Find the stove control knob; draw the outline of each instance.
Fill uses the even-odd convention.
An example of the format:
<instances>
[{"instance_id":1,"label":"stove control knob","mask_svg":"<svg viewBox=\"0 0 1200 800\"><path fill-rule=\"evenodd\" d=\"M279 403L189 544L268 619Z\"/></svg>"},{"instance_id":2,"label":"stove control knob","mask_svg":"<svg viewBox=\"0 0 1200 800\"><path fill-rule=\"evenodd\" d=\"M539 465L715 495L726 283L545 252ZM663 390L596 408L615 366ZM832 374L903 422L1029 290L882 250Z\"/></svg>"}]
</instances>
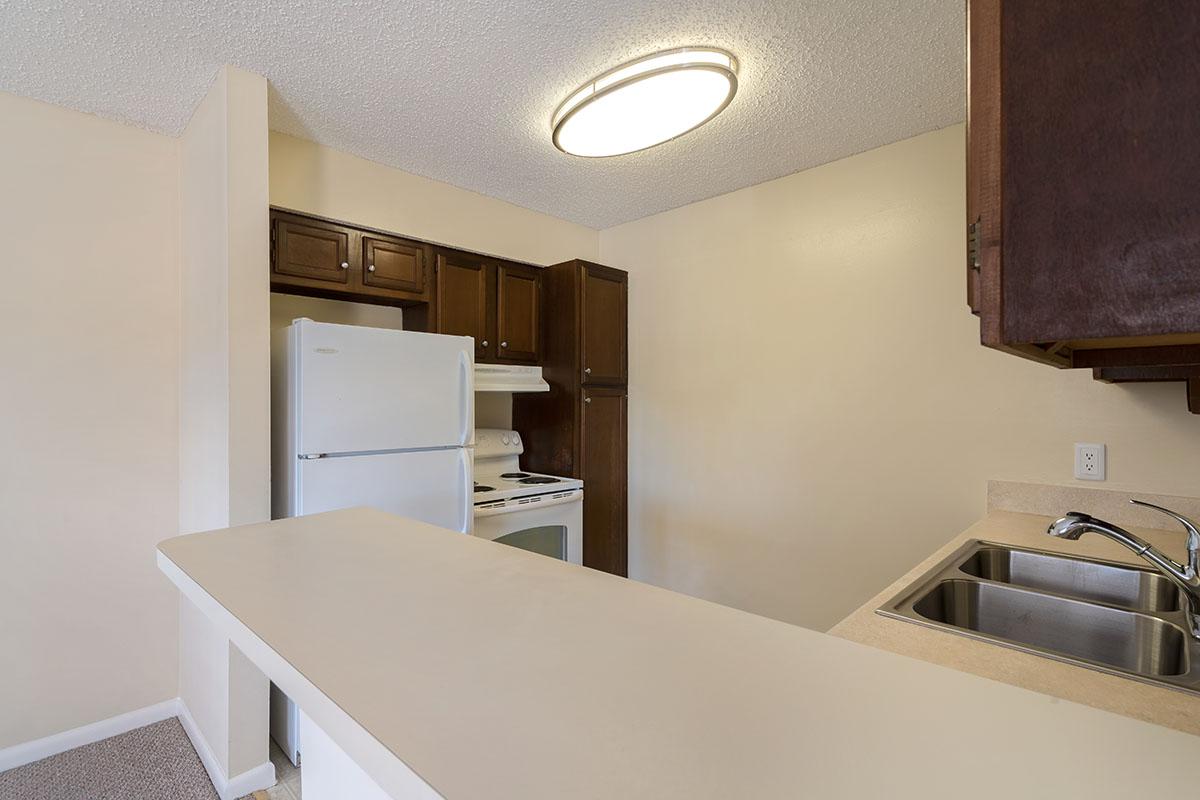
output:
<instances>
[{"instance_id":1,"label":"stove control knob","mask_svg":"<svg viewBox=\"0 0 1200 800\"><path fill-rule=\"evenodd\" d=\"M503 435L502 438L502 442L505 446L510 444L510 437L507 435Z\"/></svg>"},{"instance_id":2,"label":"stove control knob","mask_svg":"<svg viewBox=\"0 0 1200 800\"><path fill-rule=\"evenodd\" d=\"M514 432L512 436L512 444L515 446L520 445L521 441L519 436L520 435Z\"/></svg>"}]
</instances>

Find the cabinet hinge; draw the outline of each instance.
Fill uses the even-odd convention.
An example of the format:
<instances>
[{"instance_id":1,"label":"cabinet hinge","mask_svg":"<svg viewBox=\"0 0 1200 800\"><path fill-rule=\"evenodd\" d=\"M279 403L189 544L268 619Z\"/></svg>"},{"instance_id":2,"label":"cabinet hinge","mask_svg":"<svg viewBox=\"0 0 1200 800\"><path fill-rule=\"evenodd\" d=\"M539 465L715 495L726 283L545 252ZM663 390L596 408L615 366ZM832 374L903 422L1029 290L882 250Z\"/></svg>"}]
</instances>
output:
<instances>
[{"instance_id":1,"label":"cabinet hinge","mask_svg":"<svg viewBox=\"0 0 1200 800\"><path fill-rule=\"evenodd\" d=\"M981 270L979 234L980 222L978 219L976 221L968 224L967 229L967 264L969 269L977 271Z\"/></svg>"}]
</instances>

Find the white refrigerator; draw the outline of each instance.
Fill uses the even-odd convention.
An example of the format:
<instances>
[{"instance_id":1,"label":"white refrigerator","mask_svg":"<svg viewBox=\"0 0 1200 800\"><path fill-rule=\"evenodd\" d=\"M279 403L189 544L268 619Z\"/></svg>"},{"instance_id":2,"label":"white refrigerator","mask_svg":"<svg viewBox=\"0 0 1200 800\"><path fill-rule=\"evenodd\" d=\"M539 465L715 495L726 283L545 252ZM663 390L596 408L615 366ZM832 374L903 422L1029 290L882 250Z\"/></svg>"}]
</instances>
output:
<instances>
[{"instance_id":1,"label":"white refrigerator","mask_svg":"<svg viewBox=\"0 0 1200 800\"><path fill-rule=\"evenodd\" d=\"M471 532L473 516L474 344L471 338L322 323L302 318L275 332L272 344L272 502L274 519L358 506L370 506L463 533ZM298 714L289 700L272 685L271 734L295 763L298 747Z\"/></svg>"}]
</instances>

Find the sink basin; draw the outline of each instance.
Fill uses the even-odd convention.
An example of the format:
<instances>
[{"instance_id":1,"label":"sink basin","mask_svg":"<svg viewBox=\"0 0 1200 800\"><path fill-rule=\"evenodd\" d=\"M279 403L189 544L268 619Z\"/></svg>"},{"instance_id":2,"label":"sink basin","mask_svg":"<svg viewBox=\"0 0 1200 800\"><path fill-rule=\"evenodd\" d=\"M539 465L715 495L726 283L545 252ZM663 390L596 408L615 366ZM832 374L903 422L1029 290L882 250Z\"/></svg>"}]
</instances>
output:
<instances>
[{"instance_id":1,"label":"sink basin","mask_svg":"<svg viewBox=\"0 0 1200 800\"><path fill-rule=\"evenodd\" d=\"M958 566L961 571L974 577L1138 610L1157 611L1176 611L1180 609L1181 596L1178 588L1160 573L1103 562L1007 547L985 546L978 549Z\"/></svg>"},{"instance_id":2,"label":"sink basin","mask_svg":"<svg viewBox=\"0 0 1200 800\"><path fill-rule=\"evenodd\" d=\"M1179 589L1156 571L1120 564L971 540L879 609L877 613L1006 647L1166 687L1200 694L1200 641L1188 634Z\"/></svg>"},{"instance_id":3,"label":"sink basin","mask_svg":"<svg viewBox=\"0 0 1200 800\"><path fill-rule=\"evenodd\" d=\"M1181 675L1187 672L1187 635L1182 629L1151 616L992 583L964 580L944 580L914 604L913 610L926 619L1109 666L1121 670L1154 676Z\"/></svg>"}]
</instances>

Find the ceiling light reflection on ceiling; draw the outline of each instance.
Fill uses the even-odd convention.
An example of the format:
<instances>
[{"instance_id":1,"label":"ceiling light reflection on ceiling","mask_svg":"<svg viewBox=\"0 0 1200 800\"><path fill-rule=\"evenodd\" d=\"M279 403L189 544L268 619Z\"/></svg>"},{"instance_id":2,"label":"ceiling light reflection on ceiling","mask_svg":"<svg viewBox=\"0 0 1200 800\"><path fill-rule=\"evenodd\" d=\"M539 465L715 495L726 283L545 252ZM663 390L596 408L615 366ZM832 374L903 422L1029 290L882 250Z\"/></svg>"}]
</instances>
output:
<instances>
[{"instance_id":1,"label":"ceiling light reflection on ceiling","mask_svg":"<svg viewBox=\"0 0 1200 800\"><path fill-rule=\"evenodd\" d=\"M561 151L578 156L601 157L627 154L671 140L700 126L720 113L732 100L737 89L737 60L727 52L713 48L688 47L665 51L641 58L604 73L570 95L557 109L552 120L553 142Z\"/></svg>"}]
</instances>

